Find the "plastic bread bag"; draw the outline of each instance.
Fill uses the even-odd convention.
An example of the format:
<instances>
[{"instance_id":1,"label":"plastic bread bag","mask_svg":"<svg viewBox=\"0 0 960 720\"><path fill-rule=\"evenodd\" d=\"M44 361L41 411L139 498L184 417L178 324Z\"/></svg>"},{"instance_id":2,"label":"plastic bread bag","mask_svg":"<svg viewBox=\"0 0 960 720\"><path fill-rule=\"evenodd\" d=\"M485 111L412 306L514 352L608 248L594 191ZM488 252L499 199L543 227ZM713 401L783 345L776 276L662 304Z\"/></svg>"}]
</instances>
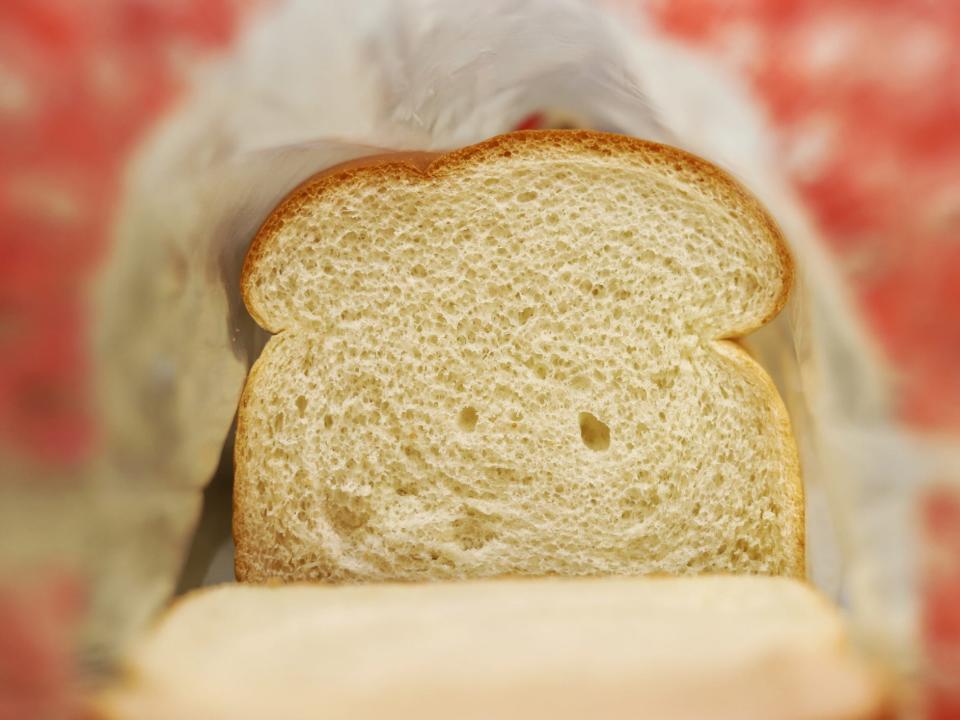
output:
<instances>
[{"instance_id":1,"label":"plastic bread bag","mask_svg":"<svg viewBox=\"0 0 960 720\"><path fill-rule=\"evenodd\" d=\"M952 462L948 447L935 469L929 451L895 417L890 379L854 308L850 293L799 200L783 177L769 128L747 89L704 57L639 24L632 27L588 4L569 0L498 0L482 3L368 1L348 5L292 0L261 8L224 54L195 68L183 100L157 123L128 164L108 255L96 282L92 332L94 393L101 448L78 474L82 477L54 497L23 496L9 519L10 537L37 537L35 518L56 529L31 545L38 553L66 557L89 578L89 610L81 648L89 663L111 663L176 589L229 577L229 434L242 383L265 338L246 313L238 292L240 266L249 240L276 202L305 178L344 161L389 151L453 149L514 128L536 112L573 124L652 139L685 148L725 168L763 201L781 226L796 259L799 279L790 303L774 322L748 338L748 345L777 383L789 410L801 453L807 500L809 574L813 582L848 609L864 643L910 672L916 667L919 586L916 514L921 491ZM197 533L204 488L217 472Z\"/></svg>"}]
</instances>

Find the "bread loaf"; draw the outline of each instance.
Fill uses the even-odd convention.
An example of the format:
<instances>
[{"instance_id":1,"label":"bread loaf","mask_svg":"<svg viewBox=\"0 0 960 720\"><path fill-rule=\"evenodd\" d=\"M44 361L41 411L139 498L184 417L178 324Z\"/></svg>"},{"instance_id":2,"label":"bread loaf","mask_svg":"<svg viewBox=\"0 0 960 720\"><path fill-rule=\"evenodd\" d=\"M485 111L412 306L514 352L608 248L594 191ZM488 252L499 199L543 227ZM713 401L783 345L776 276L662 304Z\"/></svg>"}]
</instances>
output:
<instances>
[{"instance_id":1,"label":"bread loaf","mask_svg":"<svg viewBox=\"0 0 960 720\"><path fill-rule=\"evenodd\" d=\"M681 578L538 579L362 586L291 585L280 587L233 585L196 592L178 603L132 657L127 683L111 692L105 704L112 720L258 720L489 719L660 718L674 720L833 720L875 717L880 699L875 681L848 647L839 614L807 584L783 577L730 576Z\"/></svg>"},{"instance_id":2,"label":"bread loaf","mask_svg":"<svg viewBox=\"0 0 960 720\"><path fill-rule=\"evenodd\" d=\"M679 150L631 138L591 132L547 131L509 134L426 162L401 158L325 174L292 193L263 225L248 254L241 283L249 312L274 335L250 374L239 409L234 520L237 576L242 579L382 580L494 576L733 572L803 575L803 498L795 448L783 404L764 371L732 340L764 324L784 306L793 270L777 228L756 200L716 167Z\"/></svg>"}]
</instances>

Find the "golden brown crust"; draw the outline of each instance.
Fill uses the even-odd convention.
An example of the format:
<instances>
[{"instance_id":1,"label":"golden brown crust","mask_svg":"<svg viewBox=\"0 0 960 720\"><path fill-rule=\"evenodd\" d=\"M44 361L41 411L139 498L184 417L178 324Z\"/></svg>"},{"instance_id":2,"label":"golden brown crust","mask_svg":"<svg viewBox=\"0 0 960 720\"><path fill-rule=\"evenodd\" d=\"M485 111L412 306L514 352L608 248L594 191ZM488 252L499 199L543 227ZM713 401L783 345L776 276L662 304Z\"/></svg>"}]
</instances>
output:
<instances>
[{"instance_id":1,"label":"golden brown crust","mask_svg":"<svg viewBox=\"0 0 960 720\"><path fill-rule=\"evenodd\" d=\"M235 576L238 581L250 580L251 566L248 562L246 548L249 534L245 526L245 509L241 500L246 495L242 487L246 480L240 469L245 461L243 457L246 447L247 406L255 383L255 379L261 365L259 358L251 368L242 391L237 412L237 424L234 448L234 463L235 473L232 503L232 535L234 542L234 568ZM268 352L265 346L263 353Z\"/></svg>"}]
</instances>

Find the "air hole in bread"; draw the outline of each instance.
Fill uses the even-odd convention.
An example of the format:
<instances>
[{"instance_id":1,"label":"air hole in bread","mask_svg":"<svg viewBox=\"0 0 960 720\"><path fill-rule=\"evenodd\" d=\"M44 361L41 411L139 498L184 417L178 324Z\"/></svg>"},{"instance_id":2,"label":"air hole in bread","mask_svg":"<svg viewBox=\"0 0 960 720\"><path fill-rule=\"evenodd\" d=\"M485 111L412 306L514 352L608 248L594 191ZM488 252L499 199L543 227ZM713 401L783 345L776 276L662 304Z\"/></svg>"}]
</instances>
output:
<instances>
[{"instance_id":1,"label":"air hole in bread","mask_svg":"<svg viewBox=\"0 0 960 720\"><path fill-rule=\"evenodd\" d=\"M660 391L668 390L673 387L677 379L678 372L678 368L672 367L654 374L652 378L654 383ZM668 336L672 335L668 332Z\"/></svg>"},{"instance_id":2,"label":"air hole in bread","mask_svg":"<svg viewBox=\"0 0 960 720\"><path fill-rule=\"evenodd\" d=\"M452 523L455 540L460 547L466 550L478 550L497 537L497 533L491 526L491 518L471 508L466 508L464 515Z\"/></svg>"},{"instance_id":3,"label":"air hole in bread","mask_svg":"<svg viewBox=\"0 0 960 720\"><path fill-rule=\"evenodd\" d=\"M328 429L332 427L333 423L333 417L328 414L324 416L323 423L324 427Z\"/></svg>"},{"instance_id":4,"label":"air hole in bread","mask_svg":"<svg viewBox=\"0 0 960 720\"><path fill-rule=\"evenodd\" d=\"M305 414L306 408L308 403L307 398L303 395L299 395L296 399L295 403L296 405L299 417L303 418Z\"/></svg>"},{"instance_id":5,"label":"air hole in bread","mask_svg":"<svg viewBox=\"0 0 960 720\"><path fill-rule=\"evenodd\" d=\"M365 526L369 518L368 513L358 508L359 500L341 491L331 490L328 494L328 501L325 506L327 518L333 528L342 534L349 534Z\"/></svg>"},{"instance_id":6,"label":"air hole in bread","mask_svg":"<svg viewBox=\"0 0 960 720\"><path fill-rule=\"evenodd\" d=\"M478 421L478 414L475 408L468 406L461 410L458 416L458 425L461 430L471 432L474 430Z\"/></svg>"},{"instance_id":7,"label":"air hole in bread","mask_svg":"<svg viewBox=\"0 0 960 720\"><path fill-rule=\"evenodd\" d=\"M579 422L581 437L585 445L592 450L597 451L605 451L609 448L610 442L610 432L609 427L598 419L592 413L582 412L579 415Z\"/></svg>"},{"instance_id":8,"label":"air hole in bread","mask_svg":"<svg viewBox=\"0 0 960 720\"><path fill-rule=\"evenodd\" d=\"M417 496L419 493L417 486L413 483L397 483L395 486L395 493L399 496Z\"/></svg>"}]
</instances>

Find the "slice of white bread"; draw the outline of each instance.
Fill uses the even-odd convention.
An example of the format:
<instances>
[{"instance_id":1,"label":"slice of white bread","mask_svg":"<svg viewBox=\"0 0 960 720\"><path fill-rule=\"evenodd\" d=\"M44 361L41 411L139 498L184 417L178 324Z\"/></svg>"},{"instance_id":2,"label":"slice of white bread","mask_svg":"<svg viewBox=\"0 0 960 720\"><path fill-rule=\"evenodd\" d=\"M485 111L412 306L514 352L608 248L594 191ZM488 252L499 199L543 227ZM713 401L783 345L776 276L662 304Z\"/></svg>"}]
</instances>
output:
<instances>
[{"instance_id":1,"label":"slice of white bread","mask_svg":"<svg viewBox=\"0 0 960 720\"><path fill-rule=\"evenodd\" d=\"M766 373L731 339L757 328L781 310L793 272L779 231L758 202L716 167L679 150L631 138L583 131L513 133L430 160L399 157L327 173L302 186L280 205L260 230L246 258L241 287L250 313L274 335L250 374L239 409L234 506L236 569L239 579L367 580L561 574L745 572L803 575L803 501L796 451L783 405Z\"/></svg>"},{"instance_id":2,"label":"slice of white bread","mask_svg":"<svg viewBox=\"0 0 960 720\"><path fill-rule=\"evenodd\" d=\"M779 719L873 718L879 706L877 685L847 645L842 620L834 608L807 584L790 578L753 576L703 576L671 578L532 579L393 585L292 585L273 587L234 584L197 592L178 602L132 658L128 681L108 695L106 716L116 720L189 719L218 720L371 719L560 718Z\"/></svg>"}]
</instances>

